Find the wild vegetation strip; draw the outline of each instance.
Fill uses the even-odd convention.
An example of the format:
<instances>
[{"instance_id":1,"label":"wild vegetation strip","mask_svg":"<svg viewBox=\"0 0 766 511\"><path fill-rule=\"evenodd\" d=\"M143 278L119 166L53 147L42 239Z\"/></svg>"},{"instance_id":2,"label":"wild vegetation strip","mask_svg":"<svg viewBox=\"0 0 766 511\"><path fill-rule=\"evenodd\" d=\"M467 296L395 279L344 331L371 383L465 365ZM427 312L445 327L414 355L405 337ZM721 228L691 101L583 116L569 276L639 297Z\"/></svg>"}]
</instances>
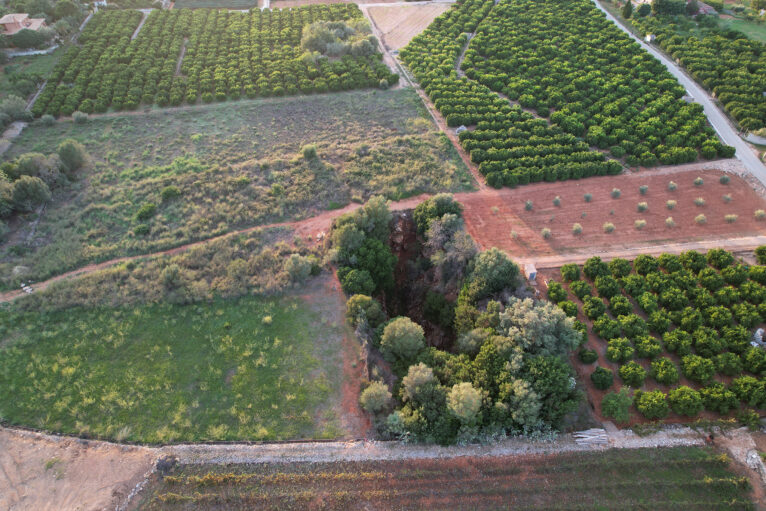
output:
<instances>
[{"instance_id":1,"label":"wild vegetation strip","mask_svg":"<svg viewBox=\"0 0 766 511\"><path fill-rule=\"evenodd\" d=\"M667 449L644 449L534 456L472 458L468 457L435 460L237 465L184 466L165 476L158 476L140 497L139 509L185 509L200 505L207 509L307 509L320 501L323 510L406 509L549 509L750 509L747 480L732 473L727 459L706 448L671 448Z\"/></svg>"},{"instance_id":2,"label":"wild vegetation strip","mask_svg":"<svg viewBox=\"0 0 766 511\"><path fill-rule=\"evenodd\" d=\"M88 263L131 254L150 253L251 226L306 217L326 209L344 206L352 200L361 202L376 192L394 200L424 192L471 189L471 178L450 143L424 115L419 97L410 90L352 92L317 96L240 102L236 109L224 104L201 106L194 110L156 111L143 115L121 114L90 119L85 125L60 120L50 127L34 123L17 139L7 158L12 159L29 152L48 152L68 137L83 142L91 161L70 181L51 181L52 196L31 240L28 229L35 214L12 217L0 253L0 280L5 288L17 287L22 279L38 281ZM19 266L27 269L20 275L12 270Z\"/></svg>"},{"instance_id":3,"label":"wild vegetation strip","mask_svg":"<svg viewBox=\"0 0 766 511\"><path fill-rule=\"evenodd\" d=\"M633 24L643 35L654 34L658 45L685 68L697 82L713 93L728 112L744 130L756 131L766 126L766 98L763 94L766 81L766 43L749 38L739 31L719 27L708 15L695 20L682 16L634 18Z\"/></svg>"},{"instance_id":4,"label":"wild vegetation strip","mask_svg":"<svg viewBox=\"0 0 766 511\"><path fill-rule=\"evenodd\" d=\"M33 114L71 115L75 110L87 113L135 109L140 105L179 105L183 103L210 102L243 97L278 96L376 87L395 83L398 79L383 63L369 37L369 26L354 3L310 6L294 9L244 12L208 9L153 11L135 39L128 37L140 22L141 14L136 11L102 11L96 14L79 39L82 46L70 48L54 69L46 87L33 106ZM181 48L185 43L186 49L179 76L175 72ZM304 28L309 25L315 28L302 39Z\"/></svg>"},{"instance_id":5,"label":"wild vegetation strip","mask_svg":"<svg viewBox=\"0 0 766 511\"><path fill-rule=\"evenodd\" d=\"M615 161L604 161L604 154L588 149L594 145L631 166L694 161L701 155L707 159L733 155L733 149L720 143L703 115L701 107L679 101L685 91L664 68L612 24L588 0L576 0L564 3L542 2L499 2L472 0L459 3L438 19L402 51L402 57L451 126L476 126L460 134L463 145L493 186L583 177L619 172L621 166ZM465 46L465 58L461 66L467 78L450 74ZM551 51L546 39L560 41L562 49ZM521 108L536 111L537 118ZM560 64L549 65L553 58Z\"/></svg>"},{"instance_id":6,"label":"wild vegetation strip","mask_svg":"<svg viewBox=\"0 0 766 511\"><path fill-rule=\"evenodd\" d=\"M58 312L1 311L0 324L3 341L0 351L0 384L5 390L0 398L0 418L9 423L74 434L143 442L219 440L276 440L302 438L334 438L344 435L338 413L342 375L341 344L344 331L336 299L326 296L322 285L304 296L248 297L227 301L219 299L190 305L152 304L114 308L70 309Z\"/></svg>"},{"instance_id":7,"label":"wild vegetation strip","mask_svg":"<svg viewBox=\"0 0 766 511\"><path fill-rule=\"evenodd\" d=\"M752 332L766 322L766 256L764 246L757 251L760 265L748 266L737 262L732 254L722 249L709 250L706 254L688 250L679 256L667 254L656 257L641 255L630 261L617 258L605 263L598 257L590 258L582 268L573 264L564 265L560 271L562 282L549 282L547 296L568 314L581 320L580 329L591 333L588 343L579 353L579 361L587 370L581 371L602 415L625 423L636 418L677 420L696 416L705 410L713 417L737 412L742 420L758 420L757 410L766 408L766 348L752 343ZM634 394L602 394L622 386L635 388ZM627 411L632 402L640 416L631 417Z\"/></svg>"}]
</instances>

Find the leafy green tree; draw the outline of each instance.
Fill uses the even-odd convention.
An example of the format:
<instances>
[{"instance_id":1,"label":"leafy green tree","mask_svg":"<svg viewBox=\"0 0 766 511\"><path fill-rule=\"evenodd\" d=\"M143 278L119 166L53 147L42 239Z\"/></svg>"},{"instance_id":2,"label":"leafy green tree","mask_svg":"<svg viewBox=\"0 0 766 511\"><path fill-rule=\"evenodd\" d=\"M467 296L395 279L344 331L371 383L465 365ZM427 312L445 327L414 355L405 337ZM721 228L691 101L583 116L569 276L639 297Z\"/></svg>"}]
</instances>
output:
<instances>
[{"instance_id":1,"label":"leafy green tree","mask_svg":"<svg viewBox=\"0 0 766 511\"><path fill-rule=\"evenodd\" d=\"M663 335L663 342L667 351L674 353L682 357L690 354L693 341L692 335L682 329L676 329Z\"/></svg>"},{"instance_id":2,"label":"leafy green tree","mask_svg":"<svg viewBox=\"0 0 766 511\"><path fill-rule=\"evenodd\" d=\"M581 300L584 300L586 296L592 296L592 290L590 286L587 282L581 280L577 280L570 283L570 288L575 295Z\"/></svg>"},{"instance_id":3,"label":"leafy green tree","mask_svg":"<svg viewBox=\"0 0 766 511\"><path fill-rule=\"evenodd\" d=\"M604 276L598 276L595 280L595 286L600 296L608 299L620 293L620 286L618 282L612 277L608 275Z\"/></svg>"},{"instance_id":4,"label":"leafy green tree","mask_svg":"<svg viewBox=\"0 0 766 511\"><path fill-rule=\"evenodd\" d=\"M413 401L419 403L427 402L432 396L434 389L439 383L435 376L432 369L421 362L415 365L411 365L408 370L407 375L403 377L401 392L404 401Z\"/></svg>"},{"instance_id":5,"label":"leafy green tree","mask_svg":"<svg viewBox=\"0 0 766 511\"><path fill-rule=\"evenodd\" d=\"M593 331L601 338L609 340L620 336L622 331L619 322L611 319L605 314L594 321L593 326Z\"/></svg>"},{"instance_id":6,"label":"leafy green tree","mask_svg":"<svg viewBox=\"0 0 766 511\"><path fill-rule=\"evenodd\" d=\"M37 31L25 28L22 29L10 36L10 38L13 45L21 49L35 48L40 46L49 39L44 31Z\"/></svg>"},{"instance_id":7,"label":"leafy green tree","mask_svg":"<svg viewBox=\"0 0 766 511\"><path fill-rule=\"evenodd\" d=\"M408 318L404 317L398 317L388 322L385 327L381 339L381 350L386 359L392 362L397 360L405 362L412 361L419 352L425 348L425 339L423 329L417 324Z\"/></svg>"},{"instance_id":8,"label":"leafy green tree","mask_svg":"<svg viewBox=\"0 0 766 511\"><path fill-rule=\"evenodd\" d=\"M609 269L613 277L617 279L627 277L631 273L632 269L631 263L627 260L619 258L613 258L608 264Z\"/></svg>"},{"instance_id":9,"label":"leafy green tree","mask_svg":"<svg viewBox=\"0 0 766 511\"><path fill-rule=\"evenodd\" d=\"M636 271L639 275L648 275L646 274L657 272L659 268L659 263L657 259L649 255L641 254L635 258L633 262L633 266Z\"/></svg>"},{"instance_id":10,"label":"leafy green tree","mask_svg":"<svg viewBox=\"0 0 766 511\"><path fill-rule=\"evenodd\" d=\"M679 379L679 375L677 367L669 358L662 357L652 361L650 374L658 383L668 385L677 383Z\"/></svg>"},{"instance_id":11,"label":"leafy green tree","mask_svg":"<svg viewBox=\"0 0 766 511\"><path fill-rule=\"evenodd\" d=\"M453 385L447 396L447 408L463 425L471 425L477 420L477 416L481 407L482 401L481 393L469 382L464 382Z\"/></svg>"},{"instance_id":12,"label":"leafy green tree","mask_svg":"<svg viewBox=\"0 0 766 511\"><path fill-rule=\"evenodd\" d=\"M394 284L393 277L393 273L397 260L396 256L393 255L389 246L374 238L367 238L357 252L357 264L360 269L367 271L372 278L375 285L375 290L388 290L392 289Z\"/></svg>"},{"instance_id":13,"label":"leafy green tree","mask_svg":"<svg viewBox=\"0 0 766 511\"><path fill-rule=\"evenodd\" d=\"M742 355L742 360L744 363L744 368L754 374L762 376L766 376L766 351L759 347L752 346ZM738 374L736 372L730 375Z\"/></svg>"},{"instance_id":14,"label":"leafy green tree","mask_svg":"<svg viewBox=\"0 0 766 511\"><path fill-rule=\"evenodd\" d=\"M624 338L616 338L608 341L607 346L606 356L608 360L621 363L625 362L633 358L635 351L632 345L628 339L623 337Z\"/></svg>"},{"instance_id":15,"label":"leafy green tree","mask_svg":"<svg viewBox=\"0 0 766 511\"><path fill-rule=\"evenodd\" d=\"M383 382L377 381L373 381L361 392L359 401L362 408L369 413L377 415L386 412L391 406L392 396L388 388Z\"/></svg>"},{"instance_id":16,"label":"leafy green tree","mask_svg":"<svg viewBox=\"0 0 766 511\"><path fill-rule=\"evenodd\" d=\"M350 324L355 328L362 323L366 323L370 328L374 329L385 321L385 315L379 302L369 296L360 294L355 294L349 298L346 304L346 317Z\"/></svg>"},{"instance_id":17,"label":"leafy green tree","mask_svg":"<svg viewBox=\"0 0 766 511\"><path fill-rule=\"evenodd\" d=\"M613 383L613 374L611 370L598 366L592 374L591 372L590 378L596 388L600 390L605 390L611 387Z\"/></svg>"},{"instance_id":18,"label":"leafy green tree","mask_svg":"<svg viewBox=\"0 0 766 511\"><path fill-rule=\"evenodd\" d=\"M633 403L633 398L626 387L622 387L619 391L606 394L602 400L601 405L601 413L606 417L611 418L618 422L623 423L628 421L630 416L629 411L630 407Z\"/></svg>"},{"instance_id":19,"label":"leafy green tree","mask_svg":"<svg viewBox=\"0 0 766 511\"><path fill-rule=\"evenodd\" d=\"M12 199L15 210L23 212L31 212L39 205L50 200L51 196L49 188L40 178L31 176L23 175L13 183Z\"/></svg>"},{"instance_id":20,"label":"leafy green tree","mask_svg":"<svg viewBox=\"0 0 766 511\"><path fill-rule=\"evenodd\" d=\"M633 307L629 300L625 297L621 295L617 295L612 297L609 302L609 309L613 316L616 317L629 314L633 311Z\"/></svg>"},{"instance_id":21,"label":"leafy green tree","mask_svg":"<svg viewBox=\"0 0 766 511\"><path fill-rule=\"evenodd\" d=\"M737 354L730 352L726 352L718 355L714 358L714 364L718 373L728 376L734 376L738 375L742 372L743 366L741 358Z\"/></svg>"},{"instance_id":22,"label":"leafy green tree","mask_svg":"<svg viewBox=\"0 0 766 511\"><path fill-rule=\"evenodd\" d=\"M549 283L548 290L548 296L551 301L555 303L560 302L567 299L567 294L562 285L557 282L553 281Z\"/></svg>"},{"instance_id":23,"label":"leafy green tree","mask_svg":"<svg viewBox=\"0 0 766 511\"><path fill-rule=\"evenodd\" d=\"M640 336L649 334L649 328L645 321L639 316L635 314L629 314L627 315L619 316L617 319L625 336L631 339L636 338Z\"/></svg>"},{"instance_id":24,"label":"leafy green tree","mask_svg":"<svg viewBox=\"0 0 766 511\"><path fill-rule=\"evenodd\" d=\"M751 376L747 375L733 380L730 388L738 398L748 406L755 408L761 408L766 407L766 380L759 380Z\"/></svg>"},{"instance_id":25,"label":"leafy green tree","mask_svg":"<svg viewBox=\"0 0 766 511\"><path fill-rule=\"evenodd\" d=\"M735 409L739 406L739 400L735 394L721 383L717 382L700 389L700 394L705 409L711 411L724 415Z\"/></svg>"},{"instance_id":26,"label":"leafy green tree","mask_svg":"<svg viewBox=\"0 0 766 511\"><path fill-rule=\"evenodd\" d=\"M677 414L692 417L696 416L703 408L703 402L702 398L698 392L686 386L681 386L672 390L668 394L668 401L672 410Z\"/></svg>"},{"instance_id":27,"label":"leafy green tree","mask_svg":"<svg viewBox=\"0 0 766 511\"><path fill-rule=\"evenodd\" d=\"M578 280L580 276L580 269L578 265L573 263L563 265L560 269L560 273L563 280L571 282Z\"/></svg>"},{"instance_id":28,"label":"leafy green tree","mask_svg":"<svg viewBox=\"0 0 766 511\"><path fill-rule=\"evenodd\" d=\"M452 194L442 193L435 196L419 204L413 212L413 217L419 234L422 235L428 230L432 221L441 217L446 214L452 214L458 217L462 217L462 207L454 198Z\"/></svg>"},{"instance_id":29,"label":"leafy green tree","mask_svg":"<svg viewBox=\"0 0 766 511\"><path fill-rule=\"evenodd\" d=\"M762 246L757 247L754 252L756 257L756 259L759 265L766 265L766 245L762 245Z\"/></svg>"},{"instance_id":30,"label":"leafy green tree","mask_svg":"<svg viewBox=\"0 0 766 511\"><path fill-rule=\"evenodd\" d=\"M720 338L715 330L707 327L699 327L692 335L694 342L695 351L701 356L708 358L712 358L723 351L726 347L725 342Z\"/></svg>"},{"instance_id":31,"label":"leafy green tree","mask_svg":"<svg viewBox=\"0 0 766 511\"><path fill-rule=\"evenodd\" d=\"M539 412L542 420L557 428L565 415L577 409L580 397L572 385L574 374L572 367L563 357L544 354L530 358L527 363L527 379L532 382L532 388L539 397L542 404Z\"/></svg>"},{"instance_id":32,"label":"leafy green tree","mask_svg":"<svg viewBox=\"0 0 766 511\"><path fill-rule=\"evenodd\" d=\"M715 268L720 270L730 265L734 262L734 256L729 252L723 249L719 248L715 248L708 251L706 255L706 262Z\"/></svg>"},{"instance_id":33,"label":"leafy green tree","mask_svg":"<svg viewBox=\"0 0 766 511\"><path fill-rule=\"evenodd\" d=\"M83 167L87 160L87 152L82 144L73 139L66 139L57 146L57 153L61 161L63 169L66 175L71 178L77 170Z\"/></svg>"},{"instance_id":34,"label":"leafy green tree","mask_svg":"<svg viewBox=\"0 0 766 511\"><path fill-rule=\"evenodd\" d=\"M596 277L609 275L610 271L608 265L602 261L600 257L595 256L588 259L585 263L583 269L584 274L590 279L595 281Z\"/></svg>"},{"instance_id":35,"label":"leafy green tree","mask_svg":"<svg viewBox=\"0 0 766 511\"><path fill-rule=\"evenodd\" d=\"M533 354L556 355L566 355L571 351L578 347L582 340L582 336L574 327L574 320L566 315L563 311L551 303L543 301L536 302L530 299L521 300L516 298L510 298L507 303L504 311L498 314L499 324L496 330L502 335L513 337L514 343L522 348L525 352Z\"/></svg>"},{"instance_id":36,"label":"leafy green tree","mask_svg":"<svg viewBox=\"0 0 766 511\"><path fill-rule=\"evenodd\" d=\"M681 262L685 268L693 272L698 273L703 269L707 267L707 262L705 256L693 250L692 250L681 253L680 258Z\"/></svg>"},{"instance_id":37,"label":"leafy green tree","mask_svg":"<svg viewBox=\"0 0 766 511\"><path fill-rule=\"evenodd\" d=\"M659 340L649 335L640 335L635 340L636 355L643 358L653 359L662 352L662 347Z\"/></svg>"},{"instance_id":38,"label":"leafy green tree","mask_svg":"<svg viewBox=\"0 0 766 511\"><path fill-rule=\"evenodd\" d=\"M471 302L479 300L506 289L514 291L518 283L519 267L507 257L503 252L496 248L492 248L479 254L474 261L474 267L469 277L468 294Z\"/></svg>"},{"instance_id":39,"label":"leafy green tree","mask_svg":"<svg viewBox=\"0 0 766 511\"><path fill-rule=\"evenodd\" d=\"M633 6L630 0L627 0L621 11L623 18L627 19L631 18L631 17L633 13Z\"/></svg>"},{"instance_id":40,"label":"leafy green tree","mask_svg":"<svg viewBox=\"0 0 766 511\"><path fill-rule=\"evenodd\" d=\"M646 377L646 370L640 365L634 361L630 361L620 367L618 373L625 384L631 387L637 388L642 386Z\"/></svg>"},{"instance_id":41,"label":"leafy green tree","mask_svg":"<svg viewBox=\"0 0 766 511\"><path fill-rule=\"evenodd\" d=\"M634 394L634 403L637 410L648 419L662 419L668 416L669 410L669 406L664 392L658 390L647 392L643 392L639 390Z\"/></svg>"},{"instance_id":42,"label":"leafy green tree","mask_svg":"<svg viewBox=\"0 0 766 511\"><path fill-rule=\"evenodd\" d=\"M604 314L606 307L602 299L594 297L588 297L584 300L583 311L589 319L594 319Z\"/></svg>"},{"instance_id":43,"label":"leafy green tree","mask_svg":"<svg viewBox=\"0 0 766 511\"><path fill-rule=\"evenodd\" d=\"M712 360L696 355L691 354L683 357L682 359L681 366L684 376L691 380L701 384L705 384L712 380L715 371L715 367Z\"/></svg>"},{"instance_id":44,"label":"leafy green tree","mask_svg":"<svg viewBox=\"0 0 766 511\"><path fill-rule=\"evenodd\" d=\"M347 272L340 278L342 288L345 294L350 295L370 295L375 291L376 287L375 283L368 271L348 268L346 268Z\"/></svg>"}]
</instances>

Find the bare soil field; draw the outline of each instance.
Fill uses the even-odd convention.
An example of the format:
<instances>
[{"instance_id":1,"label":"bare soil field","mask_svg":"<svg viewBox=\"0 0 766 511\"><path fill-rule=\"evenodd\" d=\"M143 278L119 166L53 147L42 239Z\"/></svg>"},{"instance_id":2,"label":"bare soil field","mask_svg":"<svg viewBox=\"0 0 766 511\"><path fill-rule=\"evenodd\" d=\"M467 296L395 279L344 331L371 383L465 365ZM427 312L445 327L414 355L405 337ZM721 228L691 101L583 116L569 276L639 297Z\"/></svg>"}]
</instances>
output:
<instances>
[{"instance_id":1,"label":"bare soil field","mask_svg":"<svg viewBox=\"0 0 766 511\"><path fill-rule=\"evenodd\" d=\"M438 16L450 8L452 4L440 3L442 4L379 6L369 7L367 11L383 35L383 42L389 50L397 50L407 45L411 39L422 32Z\"/></svg>"},{"instance_id":2,"label":"bare soil field","mask_svg":"<svg viewBox=\"0 0 766 511\"><path fill-rule=\"evenodd\" d=\"M465 209L466 227L482 248L495 246L516 257L545 256L570 252L579 249L605 247L617 249L639 244L649 245L741 236L763 235L766 231L766 221L759 221L753 216L756 209L766 209L766 201L744 180L731 173L729 184L720 184L719 179L723 172L715 170L685 170L680 172L648 171L617 176L593 177L585 180L534 184L514 189L506 189L477 194L457 194ZM648 209L642 213L637 210L639 202L647 202ZM603 231L606 222L614 224L614 231L610 233ZM582 226L582 234L572 234L575 222ZM694 219L702 213L705 217L705 224L699 224ZM637 220L644 220L647 224L639 229L633 224ZM543 228L550 229L550 239L544 239L542 233ZM677 203L671 211L665 203L674 199ZM738 215L733 223L727 222L725 215ZM671 180L678 185L675 191L667 190ZM668 227L665 220L671 216L676 226ZM649 187L643 196L638 189L642 184ZM619 198L612 198L613 189L621 190ZM704 183L699 187L693 183L700 176ZM695 205L696 198L704 199L704 206ZM532 201L532 210L526 210L526 201ZM584 194L592 194L590 202L585 201ZM556 197L560 197L560 206L553 205Z\"/></svg>"},{"instance_id":3,"label":"bare soil field","mask_svg":"<svg viewBox=\"0 0 766 511\"><path fill-rule=\"evenodd\" d=\"M11 511L20 510L50 511L115 509L121 504L151 468L154 460L154 452L143 448L84 441L70 438L54 438L21 431L0 429L0 509Z\"/></svg>"},{"instance_id":4,"label":"bare soil field","mask_svg":"<svg viewBox=\"0 0 766 511\"><path fill-rule=\"evenodd\" d=\"M712 448L687 448L641 449L506 457L460 457L435 460L404 460L396 461L183 466L168 477L155 476L139 499L139 509L228 509L330 510L437 509L465 510L494 509L670 509L745 509L750 505L748 492L731 470L731 463L722 460Z\"/></svg>"}]
</instances>

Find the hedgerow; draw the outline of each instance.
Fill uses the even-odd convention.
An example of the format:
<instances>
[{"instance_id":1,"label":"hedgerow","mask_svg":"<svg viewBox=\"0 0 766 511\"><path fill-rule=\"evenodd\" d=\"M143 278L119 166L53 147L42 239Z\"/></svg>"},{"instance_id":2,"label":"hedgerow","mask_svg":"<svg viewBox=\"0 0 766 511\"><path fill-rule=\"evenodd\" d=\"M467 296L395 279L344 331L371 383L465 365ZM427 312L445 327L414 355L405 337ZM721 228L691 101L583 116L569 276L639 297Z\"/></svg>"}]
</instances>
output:
<instances>
[{"instance_id":1,"label":"hedgerow","mask_svg":"<svg viewBox=\"0 0 766 511\"><path fill-rule=\"evenodd\" d=\"M361 11L353 4L310 5L286 10L255 10L247 13L209 9L152 11L135 40L129 39L142 19L138 11L102 11L96 14L80 37L81 46L71 47L53 70L48 84L34 105L33 114L71 115L76 109L86 113L136 109L140 104L161 106L251 97L276 96L377 87L382 79L395 84L399 75L392 74L367 38L350 44L350 53L329 56L303 50L301 39L303 28L315 22L347 22L353 26L364 25ZM185 52L177 73L183 47Z\"/></svg>"}]
</instances>

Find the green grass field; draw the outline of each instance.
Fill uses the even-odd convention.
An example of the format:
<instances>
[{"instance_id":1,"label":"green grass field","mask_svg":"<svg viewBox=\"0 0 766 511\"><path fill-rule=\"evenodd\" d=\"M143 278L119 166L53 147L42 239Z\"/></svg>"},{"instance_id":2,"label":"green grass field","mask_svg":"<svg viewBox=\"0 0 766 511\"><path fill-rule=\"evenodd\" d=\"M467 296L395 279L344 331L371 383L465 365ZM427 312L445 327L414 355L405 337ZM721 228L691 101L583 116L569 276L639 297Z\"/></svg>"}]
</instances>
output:
<instances>
[{"instance_id":1,"label":"green grass field","mask_svg":"<svg viewBox=\"0 0 766 511\"><path fill-rule=\"evenodd\" d=\"M73 434L152 443L210 440L271 440L338 437L344 435L336 411L339 404L342 373L342 342L344 327L337 298L312 295L305 297L260 298L252 297L187 306L151 305L117 309L73 309L52 314L0 312L0 417L9 423Z\"/></svg>"},{"instance_id":2,"label":"green grass field","mask_svg":"<svg viewBox=\"0 0 766 511\"><path fill-rule=\"evenodd\" d=\"M9 77L14 74L21 73L37 73L43 76L48 76L58 59L67 49L63 47L60 47L49 55L40 55L16 57L12 59L6 64L2 66L2 71L0 74L0 99L4 97L10 93L14 93Z\"/></svg>"},{"instance_id":3,"label":"green grass field","mask_svg":"<svg viewBox=\"0 0 766 511\"><path fill-rule=\"evenodd\" d=\"M739 18L734 18L732 19L719 19L719 27L724 29L729 28L740 31L745 34L748 38L759 41L766 44L766 24L747 20Z\"/></svg>"},{"instance_id":4,"label":"green grass field","mask_svg":"<svg viewBox=\"0 0 766 511\"><path fill-rule=\"evenodd\" d=\"M303 218L381 193L392 200L424 192L470 190L471 176L445 136L425 116L421 101L412 90L350 92L315 96L232 102L183 109L98 117L81 126L65 120L48 127L34 123L17 138L6 159L28 152L51 153L61 140L72 137L84 143L92 158L91 168L82 171L76 182L57 188L31 240L28 231L35 214L9 224L12 228L0 250L0 288L19 286L10 274L16 265L30 268L23 278L38 281L90 262L131 254L149 253L255 225ZM149 219L137 219L137 212L145 202L157 205L157 213ZM306 160L300 153L305 144L316 144L318 158ZM181 195L164 201L160 192L168 186L176 186Z\"/></svg>"},{"instance_id":5,"label":"green grass field","mask_svg":"<svg viewBox=\"0 0 766 511\"><path fill-rule=\"evenodd\" d=\"M748 481L731 473L728 459L707 448L627 449L533 456L444 458L436 460L406 460L371 462L295 463L244 465L184 465L167 477L156 477L138 497L140 510L202 509L211 510L265 509L282 511L312 509L320 501L318 509L352 511L370 509L425 510L441 509L460 510L657 510L695 509L704 510L753 510L748 493Z\"/></svg>"}]
</instances>

